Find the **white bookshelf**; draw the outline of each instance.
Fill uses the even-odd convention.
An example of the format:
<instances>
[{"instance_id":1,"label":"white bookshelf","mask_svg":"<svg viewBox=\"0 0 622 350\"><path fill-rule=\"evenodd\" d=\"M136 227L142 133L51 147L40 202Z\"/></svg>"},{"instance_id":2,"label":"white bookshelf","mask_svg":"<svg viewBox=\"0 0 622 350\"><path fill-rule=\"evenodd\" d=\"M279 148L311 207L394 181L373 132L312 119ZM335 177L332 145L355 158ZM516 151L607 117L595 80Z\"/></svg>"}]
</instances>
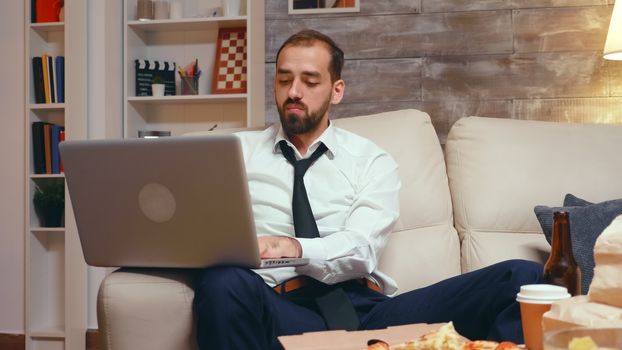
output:
<instances>
[{"instance_id":1,"label":"white bookshelf","mask_svg":"<svg viewBox=\"0 0 622 350\"><path fill-rule=\"evenodd\" d=\"M65 22L30 23L30 1L25 1L25 57L26 61L25 80L25 157L25 221L25 325L26 349L79 349L85 347L86 308L86 268L79 245L69 198L65 190L64 226L60 227L46 227L42 225L34 209L33 199L36 186L44 187L54 183L65 184L64 174L35 174L31 124L40 121L64 126L67 140L86 138L86 57L86 3L80 0L64 0ZM32 63L32 57L44 55L65 57L65 103L35 103Z\"/></svg>"},{"instance_id":2,"label":"white bookshelf","mask_svg":"<svg viewBox=\"0 0 622 350\"><path fill-rule=\"evenodd\" d=\"M124 0L124 39L124 137L137 138L139 130L154 131L170 131L172 135L180 135L189 132L208 129L217 124L219 129L258 126L265 125L265 106L264 77L265 73L264 14L264 2L255 0L242 0L242 11L239 16L223 17L202 17L211 8L220 7L220 1L210 0L181 1L184 8L183 18L140 21L136 19L136 0ZM218 32L220 28L236 28L246 26L247 36L247 92L232 94L211 94L211 88ZM202 73L199 80L198 95L180 95L180 76L175 72L176 88L176 95L159 97L147 96L135 96L135 68L134 63L135 59L174 62L180 67L197 60Z\"/></svg>"}]
</instances>

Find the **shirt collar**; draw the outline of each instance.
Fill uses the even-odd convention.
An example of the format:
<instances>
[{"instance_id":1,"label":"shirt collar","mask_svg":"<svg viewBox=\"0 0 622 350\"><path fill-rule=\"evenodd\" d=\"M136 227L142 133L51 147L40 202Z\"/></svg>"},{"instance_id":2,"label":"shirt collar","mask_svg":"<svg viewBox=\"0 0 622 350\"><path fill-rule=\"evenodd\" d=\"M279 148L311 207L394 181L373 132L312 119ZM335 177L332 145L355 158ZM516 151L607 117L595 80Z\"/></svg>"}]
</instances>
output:
<instances>
[{"instance_id":1,"label":"shirt collar","mask_svg":"<svg viewBox=\"0 0 622 350\"><path fill-rule=\"evenodd\" d=\"M324 143L328 150L327 154L331 159L335 156L337 148L337 144L336 140L335 129L329 121L329 125L325 131L315 140L312 143L307 150L306 157L310 157L315 150L316 150L320 143ZM294 145L290 141L284 131L280 124L278 131L275 135L273 149L273 153L282 153L278 144L281 140L285 140L290 147L294 148L297 159L301 159L300 154Z\"/></svg>"}]
</instances>

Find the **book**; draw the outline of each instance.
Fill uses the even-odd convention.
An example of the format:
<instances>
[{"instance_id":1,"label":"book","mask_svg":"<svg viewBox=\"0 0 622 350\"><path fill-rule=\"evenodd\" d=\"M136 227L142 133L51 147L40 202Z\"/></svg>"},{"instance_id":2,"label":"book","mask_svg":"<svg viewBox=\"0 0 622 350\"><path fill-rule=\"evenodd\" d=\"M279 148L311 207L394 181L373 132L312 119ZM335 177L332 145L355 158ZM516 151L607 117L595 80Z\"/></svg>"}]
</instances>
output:
<instances>
[{"instance_id":1,"label":"book","mask_svg":"<svg viewBox=\"0 0 622 350\"><path fill-rule=\"evenodd\" d=\"M57 102L56 99L55 88L54 59L52 56L48 56L48 68L50 96L50 103L53 103Z\"/></svg>"},{"instance_id":2,"label":"book","mask_svg":"<svg viewBox=\"0 0 622 350\"><path fill-rule=\"evenodd\" d=\"M31 0L30 12L31 18L31 23L36 23L36 0Z\"/></svg>"},{"instance_id":3,"label":"book","mask_svg":"<svg viewBox=\"0 0 622 350\"><path fill-rule=\"evenodd\" d=\"M43 84L43 75L42 58L37 56L32 58L32 67L33 71L32 78L33 76L34 98L34 103L45 103L45 94Z\"/></svg>"},{"instance_id":4,"label":"book","mask_svg":"<svg viewBox=\"0 0 622 350\"><path fill-rule=\"evenodd\" d=\"M60 134L62 127L58 125L51 125L51 165L53 174L59 174L60 172L59 144L60 140Z\"/></svg>"},{"instance_id":5,"label":"book","mask_svg":"<svg viewBox=\"0 0 622 350\"><path fill-rule=\"evenodd\" d=\"M36 0L35 8L36 10L36 23L49 22L58 22L60 9L63 5L62 0Z\"/></svg>"},{"instance_id":6,"label":"book","mask_svg":"<svg viewBox=\"0 0 622 350\"><path fill-rule=\"evenodd\" d=\"M51 103L49 85L49 78L48 59L48 55L43 53L42 57L43 77L43 84L45 95L45 103Z\"/></svg>"},{"instance_id":7,"label":"book","mask_svg":"<svg viewBox=\"0 0 622 350\"><path fill-rule=\"evenodd\" d=\"M44 146L45 168L45 174L51 174L52 172L51 159L51 124L47 123L44 126L43 138L44 140Z\"/></svg>"},{"instance_id":8,"label":"book","mask_svg":"<svg viewBox=\"0 0 622 350\"><path fill-rule=\"evenodd\" d=\"M60 142L63 142L65 139L65 134L64 127L62 127L60 133ZM62 159L59 154L60 170L60 172L63 173L64 171L63 162L62 164Z\"/></svg>"},{"instance_id":9,"label":"book","mask_svg":"<svg viewBox=\"0 0 622 350\"><path fill-rule=\"evenodd\" d=\"M33 122L31 126L32 132L32 146L33 158L34 174L45 174L45 166L44 133L44 125L48 123L37 121L39 122Z\"/></svg>"},{"instance_id":10,"label":"book","mask_svg":"<svg viewBox=\"0 0 622 350\"><path fill-rule=\"evenodd\" d=\"M56 70L55 72L56 84L56 95L58 103L64 103L64 56L55 56L55 66Z\"/></svg>"}]
</instances>

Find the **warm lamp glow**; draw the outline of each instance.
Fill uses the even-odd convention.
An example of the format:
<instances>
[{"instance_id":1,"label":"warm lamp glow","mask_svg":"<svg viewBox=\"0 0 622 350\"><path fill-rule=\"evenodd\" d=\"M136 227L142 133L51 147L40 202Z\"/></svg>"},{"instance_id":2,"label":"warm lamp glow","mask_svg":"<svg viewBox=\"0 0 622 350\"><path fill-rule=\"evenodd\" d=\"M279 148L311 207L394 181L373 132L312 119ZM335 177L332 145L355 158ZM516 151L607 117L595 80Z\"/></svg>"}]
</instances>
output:
<instances>
[{"instance_id":1,"label":"warm lamp glow","mask_svg":"<svg viewBox=\"0 0 622 350\"><path fill-rule=\"evenodd\" d=\"M603 56L605 59L614 60L622 60L622 1L617 1L614 5L608 32L604 49Z\"/></svg>"}]
</instances>

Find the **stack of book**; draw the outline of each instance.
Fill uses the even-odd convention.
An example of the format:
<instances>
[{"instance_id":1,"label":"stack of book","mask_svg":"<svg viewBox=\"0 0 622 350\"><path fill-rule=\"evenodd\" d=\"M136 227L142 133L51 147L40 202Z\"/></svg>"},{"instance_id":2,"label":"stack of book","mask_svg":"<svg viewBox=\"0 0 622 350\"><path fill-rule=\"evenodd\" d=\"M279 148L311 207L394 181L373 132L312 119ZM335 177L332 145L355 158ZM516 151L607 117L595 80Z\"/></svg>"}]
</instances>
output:
<instances>
[{"instance_id":1,"label":"stack of book","mask_svg":"<svg viewBox=\"0 0 622 350\"><path fill-rule=\"evenodd\" d=\"M35 103L64 103L64 56L57 56L55 57L44 54L41 56L36 56L32 58L33 78L35 99Z\"/></svg>"},{"instance_id":2,"label":"stack of book","mask_svg":"<svg viewBox=\"0 0 622 350\"><path fill-rule=\"evenodd\" d=\"M34 170L34 174L58 174L64 171L63 169L58 150L59 143L65 139L65 132L63 126L53 124L45 122L38 121L32 123L32 134Z\"/></svg>"}]
</instances>

